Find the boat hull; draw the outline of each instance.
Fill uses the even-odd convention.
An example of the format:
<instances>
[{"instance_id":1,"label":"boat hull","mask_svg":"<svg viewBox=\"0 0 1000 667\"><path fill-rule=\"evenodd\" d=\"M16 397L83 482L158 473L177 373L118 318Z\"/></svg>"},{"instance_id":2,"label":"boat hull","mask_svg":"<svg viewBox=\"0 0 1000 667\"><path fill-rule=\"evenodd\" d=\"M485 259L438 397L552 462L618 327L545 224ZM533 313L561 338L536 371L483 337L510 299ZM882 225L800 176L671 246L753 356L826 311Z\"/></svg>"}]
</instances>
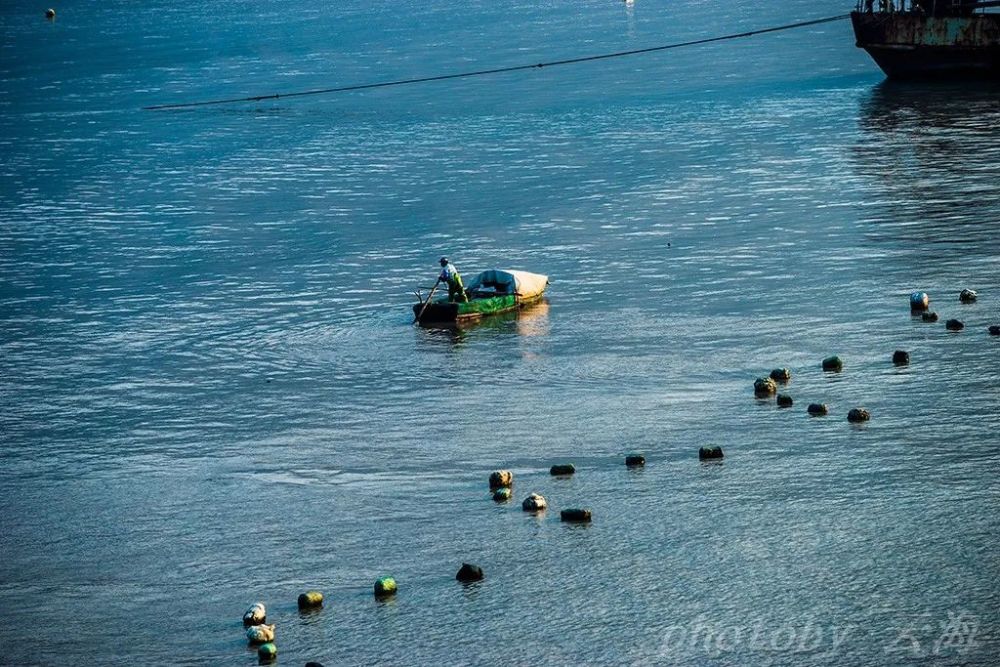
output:
<instances>
[{"instance_id":1,"label":"boat hull","mask_svg":"<svg viewBox=\"0 0 1000 667\"><path fill-rule=\"evenodd\" d=\"M472 299L468 302L449 302L445 300L434 301L424 309L423 304L418 303L413 306L414 315L421 324L456 325L472 323L492 315L515 311L523 307L536 303L541 300L542 294L525 300L512 295L506 295L487 298Z\"/></svg>"},{"instance_id":2,"label":"boat hull","mask_svg":"<svg viewBox=\"0 0 1000 667\"><path fill-rule=\"evenodd\" d=\"M983 13L966 16L926 16L916 12L872 13L852 12L851 17L858 47L865 49L890 79L922 79L966 77L977 78L1000 78L1000 14Z\"/></svg>"}]
</instances>

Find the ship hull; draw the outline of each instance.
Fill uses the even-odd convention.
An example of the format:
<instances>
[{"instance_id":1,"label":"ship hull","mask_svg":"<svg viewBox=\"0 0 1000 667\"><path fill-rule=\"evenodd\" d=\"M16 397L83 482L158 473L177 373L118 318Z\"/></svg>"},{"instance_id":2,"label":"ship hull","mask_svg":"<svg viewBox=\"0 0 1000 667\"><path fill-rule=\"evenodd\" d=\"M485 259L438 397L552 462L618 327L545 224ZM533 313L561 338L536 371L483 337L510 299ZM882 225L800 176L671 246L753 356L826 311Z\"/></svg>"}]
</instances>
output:
<instances>
[{"instance_id":1,"label":"ship hull","mask_svg":"<svg viewBox=\"0 0 1000 667\"><path fill-rule=\"evenodd\" d=\"M890 79L954 78L959 77L1000 78L1000 14L977 14L969 16L925 16L916 12L876 13L871 14L854 12L851 16L858 47L865 49Z\"/></svg>"}]
</instances>

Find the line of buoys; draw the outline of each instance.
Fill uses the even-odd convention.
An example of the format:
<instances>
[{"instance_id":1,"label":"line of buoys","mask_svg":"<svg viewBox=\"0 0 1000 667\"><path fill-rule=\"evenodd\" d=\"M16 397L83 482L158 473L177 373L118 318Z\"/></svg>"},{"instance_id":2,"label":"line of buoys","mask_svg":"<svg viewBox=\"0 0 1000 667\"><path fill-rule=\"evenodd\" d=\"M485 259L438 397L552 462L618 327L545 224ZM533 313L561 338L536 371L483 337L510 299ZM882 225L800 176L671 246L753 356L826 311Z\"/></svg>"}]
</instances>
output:
<instances>
[{"instance_id":1,"label":"line of buoys","mask_svg":"<svg viewBox=\"0 0 1000 667\"><path fill-rule=\"evenodd\" d=\"M574 464L570 463L565 464L556 464L551 466L550 471L550 475L555 476L569 476L575 474L576 470Z\"/></svg>"}]
</instances>

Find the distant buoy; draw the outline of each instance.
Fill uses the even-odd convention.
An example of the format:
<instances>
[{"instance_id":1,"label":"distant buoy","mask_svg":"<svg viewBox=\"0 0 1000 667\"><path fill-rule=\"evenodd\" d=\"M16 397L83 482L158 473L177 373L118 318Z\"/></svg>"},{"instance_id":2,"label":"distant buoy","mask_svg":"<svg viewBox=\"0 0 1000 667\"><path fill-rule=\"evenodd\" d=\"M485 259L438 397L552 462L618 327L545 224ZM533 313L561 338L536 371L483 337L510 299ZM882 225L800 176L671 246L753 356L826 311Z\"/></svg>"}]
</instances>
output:
<instances>
[{"instance_id":1,"label":"distant buoy","mask_svg":"<svg viewBox=\"0 0 1000 667\"><path fill-rule=\"evenodd\" d=\"M539 494L535 493L531 493L522 503L522 509L526 512L535 512L545 510L547 507L547 502L545 498Z\"/></svg>"},{"instance_id":2,"label":"distant buoy","mask_svg":"<svg viewBox=\"0 0 1000 667\"><path fill-rule=\"evenodd\" d=\"M960 331L964 329L964 323L956 319L949 319L946 323L946 328L950 331Z\"/></svg>"},{"instance_id":3,"label":"distant buoy","mask_svg":"<svg viewBox=\"0 0 1000 667\"><path fill-rule=\"evenodd\" d=\"M260 602L257 602L247 609L243 616L243 620L244 626L251 626L263 624L266 620L266 609L264 603Z\"/></svg>"},{"instance_id":4,"label":"distant buoy","mask_svg":"<svg viewBox=\"0 0 1000 667\"><path fill-rule=\"evenodd\" d=\"M299 595L297 600L298 608L301 610L313 609L323 607L324 597L321 592L312 590L314 591L308 591Z\"/></svg>"},{"instance_id":5,"label":"distant buoy","mask_svg":"<svg viewBox=\"0 0 1000 667\"><path fill-rule=\"evenodd\" d=\"M275 625L266 625L262 624L249 627L246 631L246 636L249 642L253 644L260 644L273 641L275 637Z\"/></svg>"},{"instance_id":6,"label":"distant buoy","mask_svg":"<svg viewBox=\"0 0 1000 667\"><path fill-rule=\"evenodd\" d=\"M925 310L929 307L929 295L925 292L914 292L910 294L909 300L911 311L915 311L919 312Z\"/></svg>"},{"instance_id":7,"label":"distant buoy","mask_svg":"<svg viewBox=\"0 0 1000 667\"><path fill-rule=\"evenodd\" d=\"M924 312L922 315L922 321L927 322L937 322L939 318L936 312Z\"/></svg>"},{"instance_id":8,"label":"distant buoy","mask_svg":"<svg viewBox=\"0 0 1000 667\"><path fill-rule=\"evenodd\" d=\"M865 408L854 408L849 411L847 418L849 422L858 423L869 421L871 417L870 413Z\"/></svg>"},{"instance_id":9,"label":"distant buoy","mask_svg":"<svg viewBox=\"0 0 1000 667\"><path fill-rule=\"evenodd\" d=\"M323 664L318 662L311 661L306 663L304 667L324 667L324 665Z\"/></svg>"},{"instance_id":10,"label":"distant buoy","mask_svg":"<svg viewBox=\"0 0 1000 667\"><path fill-rule=\"evenodd\" d=\"M56 14L55 10L51 8L50 8L45 11L45 17L50 20L55 18Z\"/></svg>"},{"instance_id":11,"label":"distant buoy","mask_svg":"<svg viewBox=\"0 0 1000 667\"><path fill-rule=\"evenodd\" d=\"M481 567L467 563L463 563L460 569L456 575L456 580L465 583L479 581L484 579L484 574Z\"/></svg>"},{"instance_id":12,"label":"distant buoy","mask_svg":"<svg viewBox=\"0 0 1000 667\"><path fill-rule=\"evenodd\" d=\"M959 296L960 302L966 304L974 303L977 299L977 294L974 290L968 289L963 289Z\"/></svg>"},{"instance_id":13,"label":"distant buoy","mask_svg":"<svg viewBox=\"0 0 1000 667\"><path fill-rule=\"evenodd\" d=\"M779 369L774 369L770 372L769 377L776 382L787 383L791 378L791 373L789 369L785 368Z\"/></svg>"},{"instance_id":14,"label":"distant buoy","mask_svg":"<svg viewBox=\"0 0 1000 667\"><path fill-rule=\"evenodd\" d=\"M639 454L630 454L625 457L625 465L630 468L641 467L645 465L645 459L643 455Z\"/></svg>"},{"instance_id":15,"label":"distant buoy","mask_svg":"<svg viewBox=\"0 0 1000 667\"><path fill-rule=\"evenodd\" d=\"M809 415L816 416L824 416L828 414L828 409L826 404L816 403L812 403L807 407L807 411Z\"/></svg>"},{"instance_id":16,"label":"distant buoy","mask_svg":"<svg viewBox=\"0 0 1000 667\"><path fill-rule=\"evenodd\" d=\"M909 364L910 359L909 352L902 350L896 350L893 355L892 360L895 365L905 365Z\"/></svg>"},{"instance_id":17,"label":"distant buoy","mask_svg":"<svg viewBox=\"0 0 1000 667\"><path fill-rule=\"evenodd\" d=\"M269 662L275 659L277 655L277 648L274 643L268 642L258 647L258 657L261 662Z\"/></svg>"},{"instance_id":18,"label":"distant buoy","mask_svg":"<svg viewBox=\"0 0 1000 667\"><path fill-rule=\"evenodd\" d=\"M585 509L566 509L561 511L560 515L561 521L566 522L588 523L592 521L592 514L591 510Z\"/></svg>"},{"instance_id":19,"label":"distant buoy","mask_svg":"<svg viewBox=\"0 0 1000 667\"><path fill-rule=\"evenodd\" d=\"M707 446L699 448L699 460L707 460L720 459L724 458L724 454L722 448L718 446Z\"/></svg>"},{"instance_id":20,"label":"distant buoy","mask_svg":"<svg viewBox=\"0 0 1000 667\"><path fill-rule=\"evenodd\" d=\"M512 496L512 491L510 487L502 487L495 490L491 498L496 502L506 502L510 500Z\"/></svg>"},{"instance_id":21,"label":"distant buoy","mask_svg":"<svg viewBox=\"0 0 1000 667\"><path fill-rule=\"evenodd\" d=\"M498 470L491 473L489 480L490 488L495 489L512 486L513 482L513 473L509 470Z\"/></svg>"},{"instance_id":22,"label":"distant buoy","mask_svg":"<svg viewBox=\"0 0 1000 667\"><path fill-rule=\"evenodd\" d=\"M837 372L841 371L843 367L843 363L839 356L833 355L822 360L822 369L825 371Z\"/></svg>"},{"instance_id":23,"label":"distant buoy","mask_svg":"<svg viewBox=\"0 0 1000 667\"><path fill-rule=\"evenodd\" d=\"M793 406L793 400L791 396L786 394L778 394L776 398L776 403L779 408L787 408Z\"/></svg>"},{"instance_id":24,"label":"distant buoy","mask_svg":"<svg viewBox=\"0 0 1000 667\"><path fill-rule=\"evenodd\" d=\"M571 463L567 464L557 464L550 467L550 475L555 476L566 476L575 474L575 466Z\"/></svg>"},{"instance_id":25,"label":"distant buoy","mask_svg":"<svg viewBox=\"0 0 1000 667\"><path fill-rule=\"evenodd\" d=\"M382 598L392 596L397 593L397 585L395 581L392 577L387 576L376 579L374 586L374 595L378 598Z\"/></svg>"},{"instance_id":26,"label":"distant buoy","mask_svg":"<svg viewBox=\"0 0 1000 667\"><path fill-rule=\"evenodd\" d=\"M1000 336L1000 325L993 325L989 327L988 331L990 335L996 336Z\"/></svg>"},{"instance_id":27,"label":"distant buoy","mask_svg":"<svg viewBox=\"0 0 1000 667\"><path fill-rule=\"evenodd\" d=\"M772 378L757 378L754 383L754 393L757 398L767 398L773 395L777 392L777 384Z\"/></svg>"}]
</instances>

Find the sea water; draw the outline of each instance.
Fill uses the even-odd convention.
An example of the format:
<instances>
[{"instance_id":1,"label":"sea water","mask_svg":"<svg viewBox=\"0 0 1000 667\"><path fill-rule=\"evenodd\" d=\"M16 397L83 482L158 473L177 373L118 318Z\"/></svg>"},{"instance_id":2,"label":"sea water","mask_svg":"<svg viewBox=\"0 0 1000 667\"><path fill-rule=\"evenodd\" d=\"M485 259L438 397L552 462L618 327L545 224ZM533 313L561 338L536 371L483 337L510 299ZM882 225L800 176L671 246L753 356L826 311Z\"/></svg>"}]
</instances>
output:
<instances>
[{"instance_id":1,"label":"sea water","mask_svg":"<svg viewBox=\"0 0 1000 667\"><path fill-rule=\"evenodd\" d=\"M840 2L441 2L66 2L48 22L40 5L14 0L0 4L0 609L4 621L1 664L256 664L239 621L245 607L263 600L276 627L280 663L370 664L995 665L999 661L1000 341L986 331L1000 320L1000 88L984 84L890 85L854 42L848 21L679 50L471 79L163 112L142 106L301 91L512 66L656 46L841 14L851 8ZM410 306L433 283L442 254L464 273L509 266L551 276L546 304L463 331L414 328ZM753 398L753 380L781 366L792 370L790 410ZM515 471L514 503L493 504L486 479L498 467ZM912 319L907 304L913 290L926 290L941 322ZM325 592L324 610L300 615L295 596L311 588ZM485 581L465 587L453 579L463 560L483 566ZM371 584L385 574L399 582L396 599L377 603ZM549 499L547 514L525 515L518 502L534 490ZM590 526L561 524L559 510L591 508ZM724 464L699 464L698 447L722 445ZM823 373L819 362L833 353L845 360L842 373ZM549 465L570 462L578 468L572 478L550 478ZM871 410L869 424L847 424L853 406ZM645 469L624 468L630 451L646 455ZM829 417L807 417L811 402L827 403ZM895 349L910 351L910 366L892 366ZM963 287L979 291L977 304L958 303ZM960 334L945 331L949 317L966 322Z\"/></svg>"}]
</instances>

